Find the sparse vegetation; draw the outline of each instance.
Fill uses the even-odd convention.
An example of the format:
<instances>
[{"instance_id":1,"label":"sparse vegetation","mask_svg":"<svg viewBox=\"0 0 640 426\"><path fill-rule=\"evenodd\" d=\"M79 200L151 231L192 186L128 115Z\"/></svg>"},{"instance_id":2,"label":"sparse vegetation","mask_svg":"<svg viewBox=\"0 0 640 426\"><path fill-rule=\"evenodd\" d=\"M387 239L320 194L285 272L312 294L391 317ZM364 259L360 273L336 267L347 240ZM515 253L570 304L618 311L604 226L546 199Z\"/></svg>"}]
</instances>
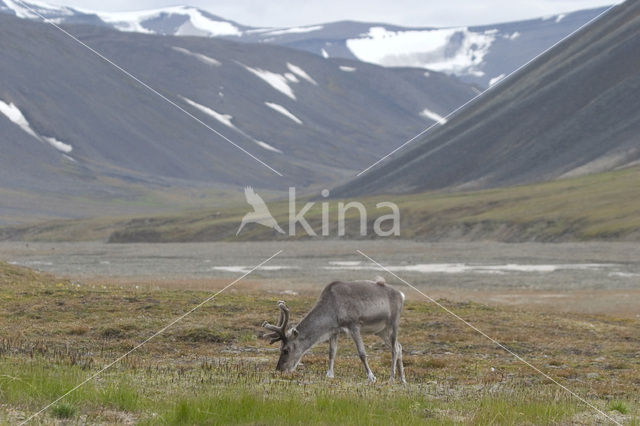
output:
<instances>
[{"instance_id":1,"label":"sparse vegetation","mask_svg":"<svg viewBox=\"0 0 640 426\"><path fill-rule=\"evenodd\" d=\"M229 333L218 333L206 327L197 327L181 331L175 336L180 340L197 343L228 343L234 339Z\"/></svg>"},{"instance_id":2,"label":"sparse vegetation","mask_svg":"<svg viewBox=\"0 0 640 426\"><path fill-rule=\"evenodd\" d=\"M615 400L610 402L608 408L613 411L614 410L622 414L626 414L630 411L629 410L625 402L619 400Z\"/></svg>"},{"instance_id":3,"label":"sparse vegetation","mask_svg":"<svg viewBox=\"0 0 640 426\"><path fill-rule=\"evenodd\" d=\"M260 323L275 316L275 302L283 296L244 288L240 283L68 396L41 415L40 421L46 424L69 418L88 423L129 424L285 424L560 424L601 422L599 415L433 305L423 301L409 299L400 325L408 385L389 385L385 379L390 360L389 352L376 337L365 338L371 366L380 380L374 385L366 385L352 342L341 336L334 380L324 378L327 362L326 345L320 345L307 354L297 372L283 375L273 371L278 349L262 341ZM0 262L0 424L13 424L46 405L208 296L207 292L155 286L97 285L72 282ZM638 416L640 369L637 344L640 336L637 320L594 315L554 314L440 300L468 320L490 333L619 421L635 424ZM315 294L304 293L286 296L296 321L314 302Z\"/></svg>"},{"instance_id":4,"label":"sparse vegetation","mask_svg":"<svg viewBox=\"0 0 640 426\"><path fill-rule=\"evenodd\" d=\"M62 403L57 405L54 405L51 409L52 416L58 418L63 419L67 419L73 417L76 412L76 408L71 405L66 403Z\"/></svg>"},{"instance_id":5,"label":"sparse vegetation","mask_svg":"<svg viewBox=\"0 0 640 426\"><path fill-rule=\"evenodd\" d=\"M640 166L622 170L542 183L473 192L444 193L436 192L415 194L371 197L360 199L372 215L376 210L376 202L391 200L399 205L401 213L401 238L409 239L448 240L454 239L469 240L528 241L639 240L640 233ZM286 238L258 225L249 225L237 238L235 234L242 217L247 211L243 203L235 207L222 209L214 214L210 211L194 211L148 218L126 219L93 219L85 221L61 221L20 228L0 228L0 239L20 238L29 240L89 240L98 238L109 239L113 242L168 242L238 240L262 240ZM271 202L268 207L280 223L288 223L288 202ZM321 229L321 201L317 201L305 216L315 230ZM359 239L356 211L347 211L347 237ZM337 223L337 200L330 200L330 224ZM331 235L337 236L337 229L331 229ZM307 234L300 232L297 238L304 238ZM369 217L370 229L375 217Z\"/></svg>"}]
</instances>

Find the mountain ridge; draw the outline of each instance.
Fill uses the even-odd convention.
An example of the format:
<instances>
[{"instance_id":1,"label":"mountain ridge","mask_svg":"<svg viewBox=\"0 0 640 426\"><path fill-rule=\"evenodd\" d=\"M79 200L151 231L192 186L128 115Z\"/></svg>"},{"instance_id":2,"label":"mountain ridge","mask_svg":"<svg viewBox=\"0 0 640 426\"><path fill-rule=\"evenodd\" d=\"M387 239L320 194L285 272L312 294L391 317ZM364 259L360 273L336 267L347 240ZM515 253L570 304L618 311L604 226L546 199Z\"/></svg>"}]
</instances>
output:
<instances>
[{"instance_id":1,"label":"mountain ridge","mask_svg":"<svg viewBox=\"0 0 640 426\"><path fill-rule=\"evenodd\" d=\"M245 42L283 45L322 56L357 60L385 66L416 67L443 72L460 77L465 81L487 87L604 11L606 8L589 9L518 21L485 25L449 27L406 27L385 23L342 21L283 28L258 28L245 25L190 6L177 6L128 12L102 12L52 6L39 2L34 6L43 16L52 18L58 24L86 24L107 26L118 30L167 35L219 37ZM34 14L13 0L0 0L0 12L13 13L25 18L35 18Z\"/></svg>"}]
</instances>

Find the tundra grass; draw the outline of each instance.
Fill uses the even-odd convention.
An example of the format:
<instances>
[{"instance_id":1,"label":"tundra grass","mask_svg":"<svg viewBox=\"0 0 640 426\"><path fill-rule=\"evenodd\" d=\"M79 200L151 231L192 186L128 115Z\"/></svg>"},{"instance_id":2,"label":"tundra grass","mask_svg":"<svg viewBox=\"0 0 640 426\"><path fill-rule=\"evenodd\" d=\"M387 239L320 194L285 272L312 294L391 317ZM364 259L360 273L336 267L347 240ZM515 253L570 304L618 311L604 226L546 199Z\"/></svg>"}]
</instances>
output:
<instances>
[{"instance_id":1,"label":"tundra grass","mask_svg":"<svg viewBox=\"0 0 640 426\"><path fill-rule=\"evenodd\" d=\"M391 213L388 208L377 209L376 204L383 201L393 201L400 209L400 238L433 240L454 239L470 240L535 241L639 240L640 234L640 166L620 170L541 183L471 192L431 192L402 195L393 194L358 198L367 208L368 239L373 236L373 222L378 216ZM0 228L0 239L49 240L76 240L107 239L113 242L169 242L239 240L265 240L290 237L281 235L270 229L250 223L239 236L235 235L242 217L250 208L240 201L235 205L229 207L136 218L103 218L75 221L59 221L18 228ZM322 201L329 203L330 236L337 237L338 200L319 199L304 217L319 234L322 227ZM270 210L281 225L288 226L289 201L269 202ZM359 233L359 216L354 208L346 213L346 235L350 238L363 238ZM299 199L296 212L308 201ZM308 238L307 233L299 231L296 238Z\"/></svg>"},{"instance_id":2,"label":"tundra grass","mask_svg":"<svg viewBox=\"0 0 640 426\"><path fill-rule=\"evenodd\" d=\"M340 337L335 379L325 378L327 346L322 343L305 356L297 372L284 375L273 371L279 351L262 340L261 321L277 318L276 302L282 295L243 288L240 283L46 410L33 423L38 424L74 423L139 424L524 424L607 424L600 415L433 305L419 300L407 300L400 328L408 385L389 384L387 378L390 361L389 351L375 338L367 337L365 343L378 383L368 385L352 344L346 336ZM13 424L44 407L207 297L211 293L151 286L95 285L71 281L0 263L0 424ZM472 303L441 302L622 423L637 424L640 380L639 320L593 315L561 314L493 307ZM295 322L313 305L316 294L286 295Z\"/></svg>"}]
</instances>

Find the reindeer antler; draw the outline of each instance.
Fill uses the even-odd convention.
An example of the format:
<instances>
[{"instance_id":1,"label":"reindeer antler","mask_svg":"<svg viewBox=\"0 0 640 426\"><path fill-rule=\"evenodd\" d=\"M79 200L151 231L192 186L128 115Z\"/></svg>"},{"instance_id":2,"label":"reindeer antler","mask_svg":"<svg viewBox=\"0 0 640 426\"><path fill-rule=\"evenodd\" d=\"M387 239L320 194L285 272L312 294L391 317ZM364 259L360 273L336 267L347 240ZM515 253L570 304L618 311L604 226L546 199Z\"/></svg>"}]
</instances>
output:
<instances>
[{"instance_id":1,"label":"reindeer antler","mask_svg":"<svg viewBox=\"0 0 640 426\"><path fill-rule=\"evenodd\" d=\"M273 332L263 336L270 339L270 345L280 340L286 343L286 328L288 323L289 317L289 309L286 305L284 301L279 301L277 305L280 309L280 315L279 322L277 326L272 325L265 321L263 322L262 326L269 330Z\"/></svg>"}]
</instances>

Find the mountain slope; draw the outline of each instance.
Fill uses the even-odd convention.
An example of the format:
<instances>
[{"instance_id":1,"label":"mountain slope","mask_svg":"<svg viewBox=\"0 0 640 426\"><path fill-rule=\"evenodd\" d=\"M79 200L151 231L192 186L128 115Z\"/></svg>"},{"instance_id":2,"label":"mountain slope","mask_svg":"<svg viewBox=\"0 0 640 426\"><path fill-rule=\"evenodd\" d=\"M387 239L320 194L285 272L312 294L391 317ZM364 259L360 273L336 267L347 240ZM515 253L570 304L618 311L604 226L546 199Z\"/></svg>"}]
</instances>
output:
<instances>
[{"instance_id":1,"label":"mountain slope","mask_svg":"<svg viewBox=\"0 0 640 426\"><path fill-rule=\"evenodd\" d=\"M380 165L334 192L336 196L359 195L366 193L406 192L444 188L470 189L512 185L608 170L632 164L640 159L640 49L640 2L628 2L613 9L608 15L557 47L508 80L499 85L440 127L391 160Z\"/></svg>"},{"instance_id":2,"label":"mountain slope","mask_svg":"<svg viewBox=\"0 0 640 426\"><path fill-rule=\"evenodd\" d=\"M277 46L263 46L216 39L148 35L120 32L97 26L68 26L69 31L162 93L166 97L284 174L283 179L198 123L148 91L51 26L0 14L0 150L0 189L13 192L13 203L0 205L0 215L20 216L20 210L47 216L49 206L33 209L24 203L26 193L89 197L99 202L118 196L134 202L150 189L161 192L234 188L247 185L278 190L294 185L332 184L382 153L392 141L402 140L433 122L419 114L426 108L442 114L475 95L474 88L446 75L413 69L390 70L372 65L343 60L327 60L311 54ZM78 216L74 202L63 202L56 214Z\"/></svg>"},{"instance_id":3,"label":"mountain slope","mask_svg":"<svg viewBox=\"0 0 640 426\"><path fill-rule=\"evenodd\" d=\"M295 48L322 56L358 60L385 66L418 67L457 75L466 81L486 87L500 79L604 11L604 8L592 9L528 20L472 27L442 28L410 28L387 24L346 21L286 28L252 28L193 7L178 6L147 10L109 13L52 6L39 2L25 2L42 15L59 23L83 23L106 26L120 30L165 35L222 37L244 42L275 44ZM18 2L11 0L0 0L0 11L29 19L37 19L36 15Z\"/></svg>"}]
</instances>

